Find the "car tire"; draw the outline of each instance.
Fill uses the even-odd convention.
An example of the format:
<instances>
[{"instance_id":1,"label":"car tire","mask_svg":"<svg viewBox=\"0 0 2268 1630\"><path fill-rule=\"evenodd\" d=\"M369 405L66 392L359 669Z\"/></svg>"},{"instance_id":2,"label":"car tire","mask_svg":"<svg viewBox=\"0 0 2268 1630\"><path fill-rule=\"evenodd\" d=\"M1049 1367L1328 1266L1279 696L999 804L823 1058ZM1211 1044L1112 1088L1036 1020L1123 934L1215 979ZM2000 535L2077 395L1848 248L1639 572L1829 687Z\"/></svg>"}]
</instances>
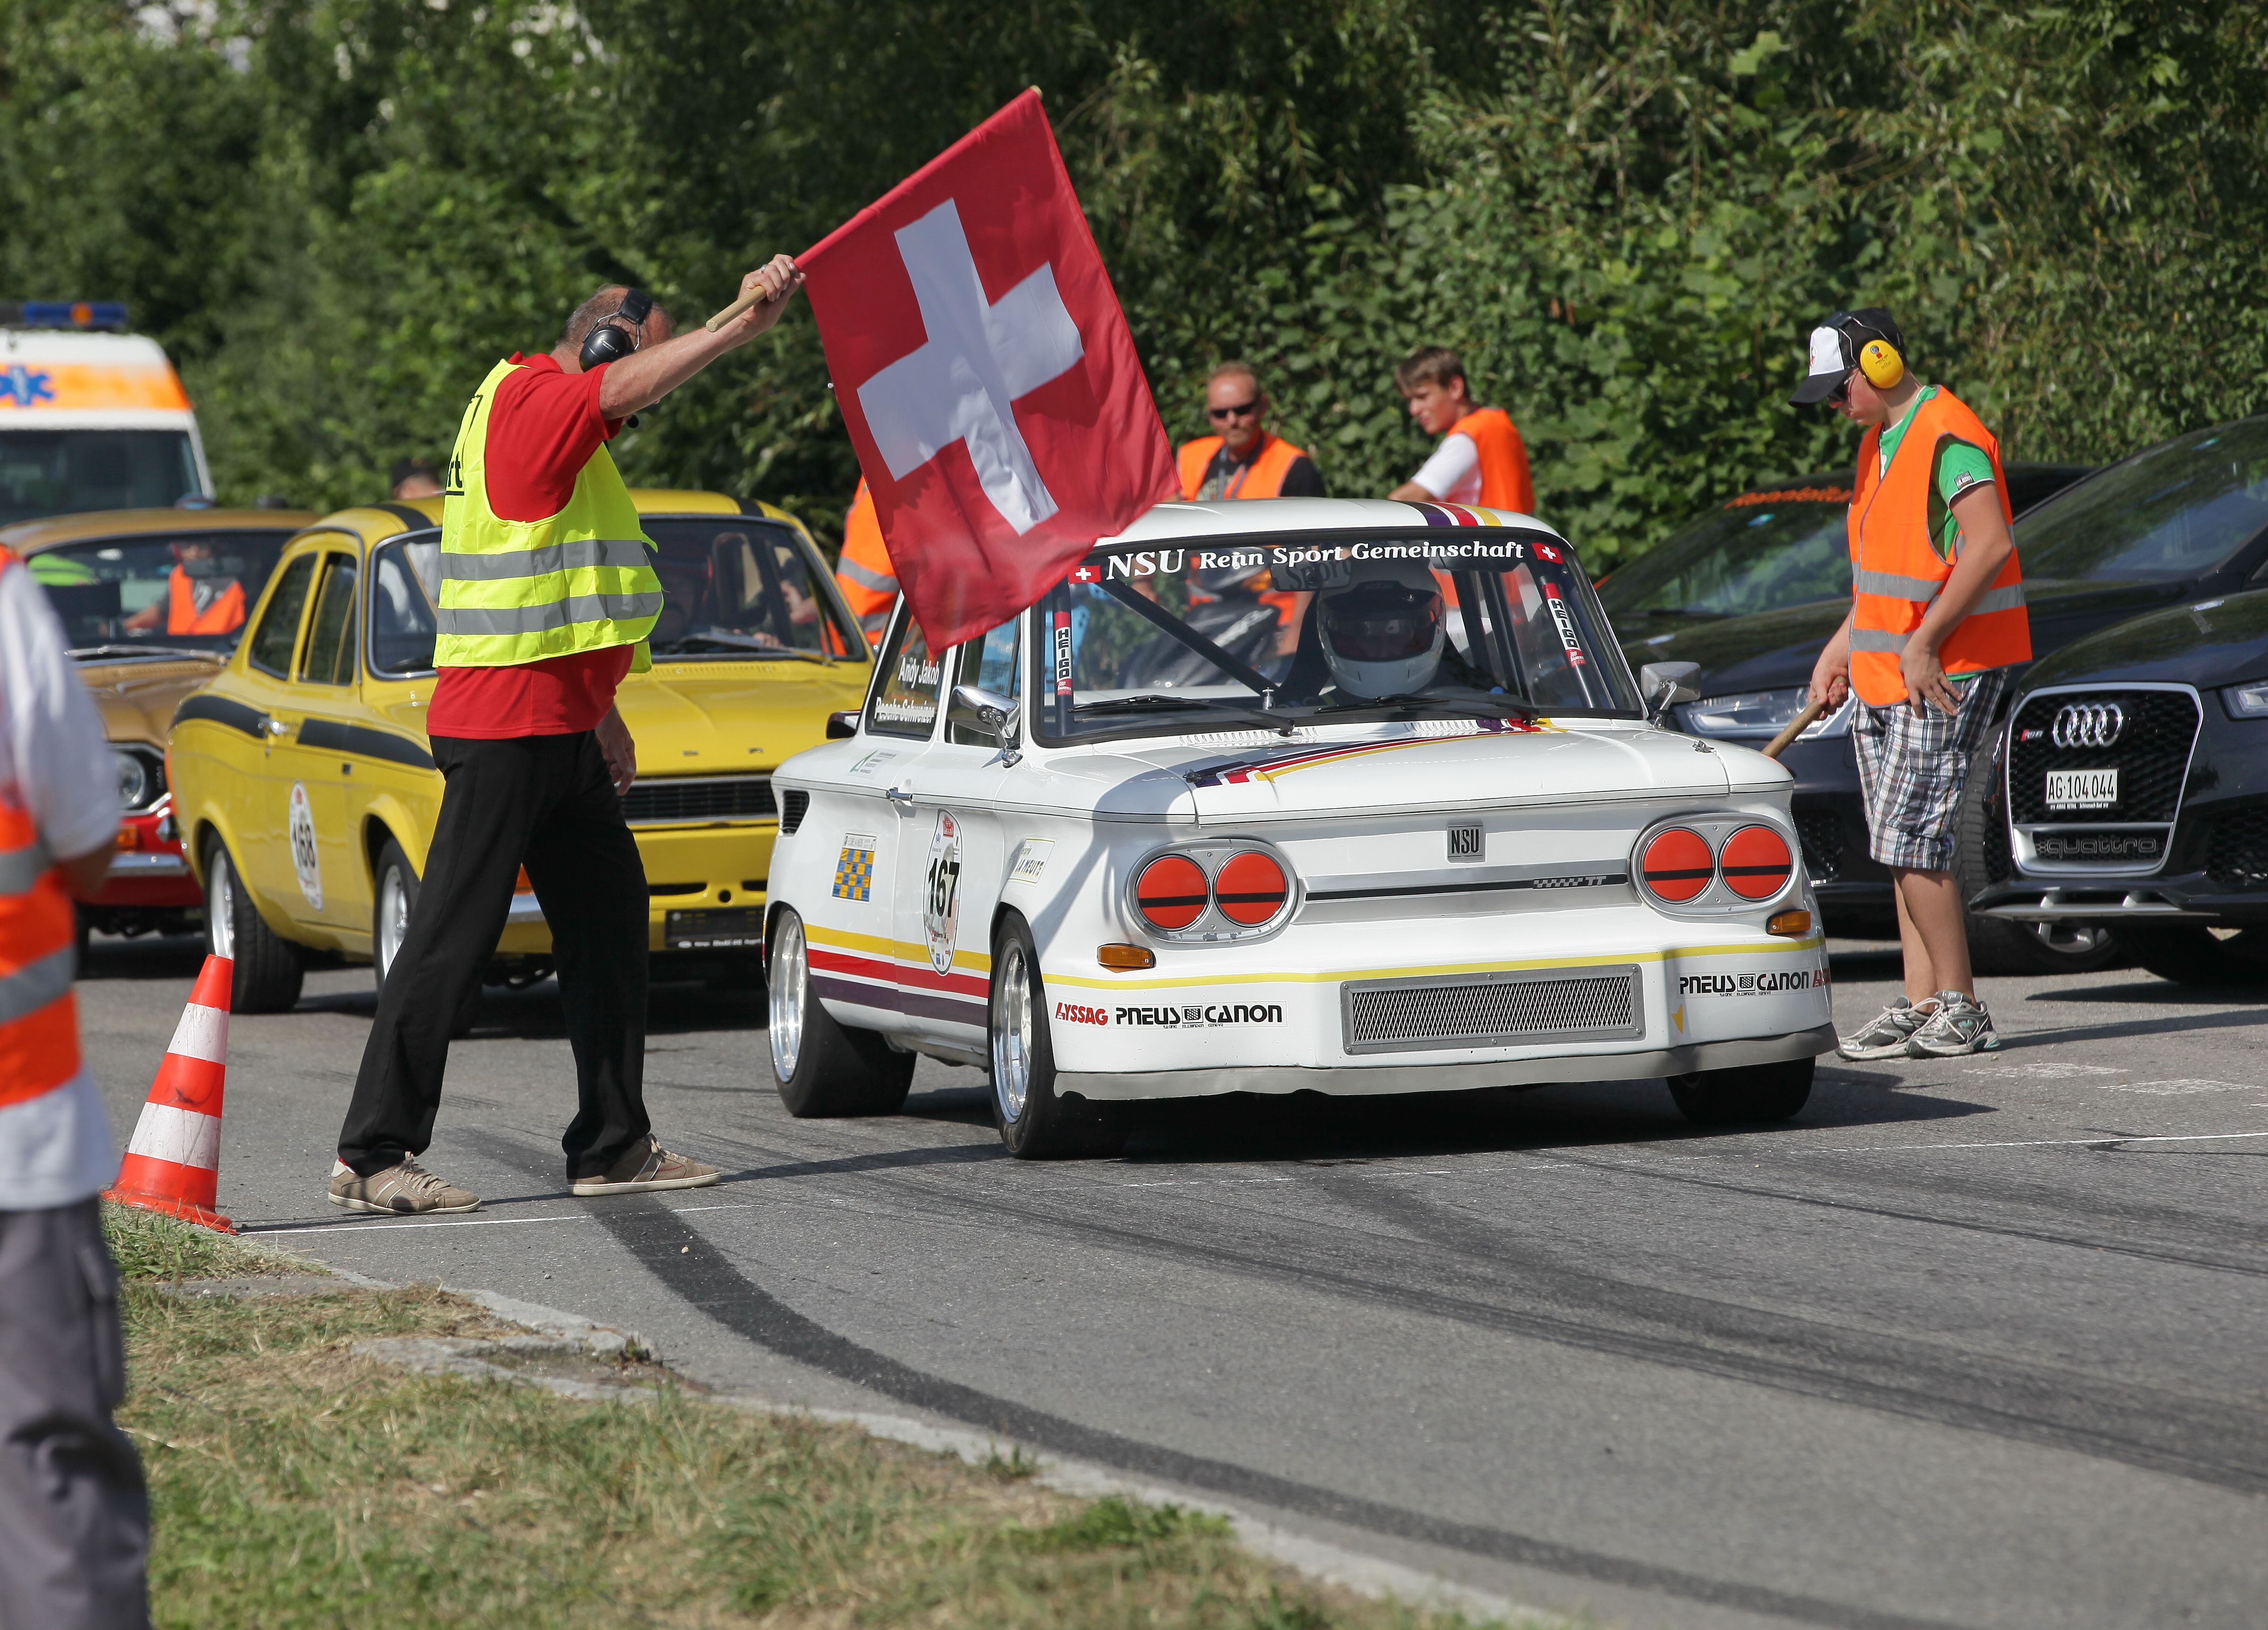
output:
<instances>
[{"instance_id":1,"label":"car tire","mask_svg":"<svg viewBox=\"0 0 2268 1630\"><path fill-rule=\"evenodd\" d=\"M1964 912L1972 971L1989 976L2090 973L2119 963L2131 954L2119 932L2105 926L2053 923L2031 924ZM1989 744L1975 756L1955 821L1955 878L1964 902L1995 881L1988 859L1996 854L2006 859L2008 844L2005 802L1996 749ZM2003 878L2013 874L2013 865L2004 864L1998 868Z\"/></svg>"},{"instance_id":2,"label":"car tire","mask_svg":"<svg viewBox=\"0 0 2268 1630\"><path fill-rule=\"evenodd\" d=\"M418 896L421 879L397 841L389 836L381 848L373 873L372 965L374 985L382 997L389 971L404 938ZM469 1036L478 1019L482 987L477 979L466 992L453 1019L449 1036L453 1040Z\"/></svg>"},{"instance_id":3,"label":"car tire","mask_svg":"<svg viewBox=\"0 0 2268 1630\"><path fill-rule=\"evenodd\" d=\"M1790 1120L1806 1106L1813 1084L1816 1059L1807 1058L1696 1073L1669 1078L1667 1084L1676 1106L1688 1120L1700 1125L1748 1125Z\"/></svg>"},{"instance_id":4,"label":"car tire","mask_svg":"<svg viewBox=\"0 0 2268 1630\"><path fill-rule=\"evenodd\" d=\"M205 859L205 914L208 952L232 960L230 1011L238 1014L289 1012L298 1000L304 979L304 963L298 947L271 931L251 900L225 844L217 837L210 842Z\"/></svg>"},{"instance_id":5,"label":"car tire","mask_svg":"<svg viewBox=\"0 0 2268 1630\"><path fill-rule=\"evenodd\" d=\"M2152 974L2177 983L2229 987L2256 987L2268 983L2268 928L2246 928L2223 939L2201 924L2140 925L2122 931L2135 961Z\"/></svg>"},{"instance_id":6,"label":"car tire","mask_svg":"<svg viewBox=\"0 0 2268 1630\"><path fill-rule=\"evenodd\" d=\"M776 1082L784 1106L797 1118L887 1115L900 1111L909 1093L916 1057L892 1048L879 1033L842 1025L828 1014L812 985L806 940L801 918L792 908L783 908L774 919L766 961L767 1031Z\"/></svg>"},{"instance_id":7,"label":"car tire","mask_svg":"<svg viewBox=\"0 0 2268 1630\"><path fill-rule=\"evenodd\" d=\"M1057 1093L1049 1014L1037 957L1028 929L1020 917L1005 917L993 940L988 1035L995 1118L1004 1145L1019 1159L1048 1159L1106 1156L1117 1154L1126 1140L1126 1115L1120 1106Z\"/></svg>"}]
</instances>

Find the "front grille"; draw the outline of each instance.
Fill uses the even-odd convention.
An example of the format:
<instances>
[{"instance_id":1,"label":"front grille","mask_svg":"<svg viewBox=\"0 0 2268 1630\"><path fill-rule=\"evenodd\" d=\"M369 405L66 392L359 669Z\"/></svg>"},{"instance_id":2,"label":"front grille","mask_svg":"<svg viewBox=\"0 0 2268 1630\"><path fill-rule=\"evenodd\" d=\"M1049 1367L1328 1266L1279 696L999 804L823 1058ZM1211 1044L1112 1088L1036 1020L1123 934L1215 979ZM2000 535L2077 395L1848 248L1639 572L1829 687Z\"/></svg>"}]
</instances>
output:
<instances>
[{"instance_id":1,"label":"front grille","mask_svg":"<svg viewBox=\"0 0 2268 1630\"><path fill-rule=\"evenodd\" d=\"M1642 1028L1636 968L1624 966L1579 975L1514 973L1344 986L1343 1002L1344 1047L1349 1053L1543 1040L1636 1036Z\"/></svg>"},{"instance_id":2,"label":"front grille","mask_svg":"<svg viewBox=\"0 0 2268 1630\"><path fill-rule=\"evenodd\" d=\"M632 825L770 819L777 814L769 776L752 775L713 778L666 778L636 782L622 800L625 822Z\"/></svg>"},{"instance_id":3,"label":"front grille","mask_svg":"<svg viewBox=\"0 0 2268 1630\"><path fill-rule=\"evenodd\" d=\"M1797 810L1795 820L1807 874L1815 883L1833 882L1839 875L1844 857L1845 837L1841 818L1834 809Z\"/></svg>"},{"instance_id":4,"label":"front grille","mask_svg":"<svg viewBox=\"0 0 2268 1630\"><path fill-rule=\"evenodd\" d=\"M2231 890L2258 889L2268 884L2268 806L2255 806L2220 815L2213 822L2207 839L2205 871L2216 887Z\"/></svg>"},{"instance_id":5,"label":"front grille","mask_svg":"<svg viewBox=\"0 0 2268 1630\"><path fill-rule=\"evenodd\" d=\"M2008 791L2015 825L2105 825L2132 822L2171 823L2177 815L2183 778L2201 717L2195 697L2185 690L2105 690L2054 693L2029 697L2010 724ZM2081 810L2050 810L2044 799L2047 771L2110 768L2119 771L2119 798L2111 807ZM2106 748L2057 748L2051 737L2058 715L2067 704L2117 703L2125 719L2116 742Z\"/></svg>"}]
</instances>

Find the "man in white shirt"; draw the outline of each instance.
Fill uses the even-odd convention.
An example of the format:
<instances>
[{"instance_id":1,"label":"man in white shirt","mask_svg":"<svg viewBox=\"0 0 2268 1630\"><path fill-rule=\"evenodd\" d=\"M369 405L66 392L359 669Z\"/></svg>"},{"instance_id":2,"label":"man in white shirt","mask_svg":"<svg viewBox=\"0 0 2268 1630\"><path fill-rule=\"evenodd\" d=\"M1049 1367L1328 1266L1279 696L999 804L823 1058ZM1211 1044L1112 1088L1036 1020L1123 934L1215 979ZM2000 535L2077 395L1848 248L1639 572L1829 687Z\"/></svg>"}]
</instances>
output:
<instances>
[{"instance_id":1,"label":"man in white shirt","mask_svg":"<svg viewBox=\"0 0 2268 1630\"><path fill-rule=\"evenodd\" d=\"M114 763L99 716L68 655L63 630L43 593L16 555L0 549L0 1613L8 1623L57 1630L147 1630L148 1499L137 1455L110 1418L125 1389L117 1274L103 1241L97 1196L116 1174L118 1161L92 1073L80 1058L72 985L75 950L70 898L98 893L108 869L119 817Z\"/></svg>"}]
</instances>

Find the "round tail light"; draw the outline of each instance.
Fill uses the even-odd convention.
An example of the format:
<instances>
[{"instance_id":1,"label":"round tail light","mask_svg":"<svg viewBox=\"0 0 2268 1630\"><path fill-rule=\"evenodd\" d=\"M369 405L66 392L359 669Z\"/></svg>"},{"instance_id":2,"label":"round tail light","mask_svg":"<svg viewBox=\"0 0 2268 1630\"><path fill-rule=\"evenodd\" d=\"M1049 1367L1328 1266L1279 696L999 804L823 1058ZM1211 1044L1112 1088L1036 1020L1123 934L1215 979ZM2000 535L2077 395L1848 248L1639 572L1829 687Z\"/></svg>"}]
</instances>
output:
<instances>
[{"instance_id":1,"label":"round tail light","mask_svg":"<svg viewBox=\"0 0 2268 1630\"><path fill-rule=\"evenodd\" d=\"M1793 874L1793 861L1788 844L1777 830L1762 824L1742 828L1725 841L1719 861L1728 888L1745 899L1764 900L1780 892Z\"/></svg>"},{"instance_id":2,"label":"round tail light","mask_svg":"<svg viewBox=\"0 0 2268 1630\"><path fill-rule=\"evenodd\" d=\"M1215 901L1222 915L1241 926L1256 926L1272 920L1284 908L1290 896L1290 882L1282 866L1271 856L1262 852L1248 851L1233 855L1219 870L1215 878Z\"/></svg>"},{"instance_id":3,"label":"round tail light","mask_svg":"<svg viewBox=\"0 0 2268 1630\"><path fill-rule=\"evenodd\" d=\"M1190 926L1204 912L1211 895L1205 874L1194 860L1184 855L1168 854L1159 857L1144 868L1137 881L1136 897L1139 912L1152 927L1175 932Z\"/></svg>"},{"instance_id":4,"label":"round tail light","mask_svg":"<svg viewBox=\"0 0 2268 1630\"><path fill-rule=\"evenodd\" d=\"M1715 865L1708 844L1699 834L1687 829L1673 828L1658 834L1648 843L1640 861L1641 875L1646 889L1665 901L1681 904L1693 900L1706 889L1715 873Z\"/></svg>"}]
</instances>

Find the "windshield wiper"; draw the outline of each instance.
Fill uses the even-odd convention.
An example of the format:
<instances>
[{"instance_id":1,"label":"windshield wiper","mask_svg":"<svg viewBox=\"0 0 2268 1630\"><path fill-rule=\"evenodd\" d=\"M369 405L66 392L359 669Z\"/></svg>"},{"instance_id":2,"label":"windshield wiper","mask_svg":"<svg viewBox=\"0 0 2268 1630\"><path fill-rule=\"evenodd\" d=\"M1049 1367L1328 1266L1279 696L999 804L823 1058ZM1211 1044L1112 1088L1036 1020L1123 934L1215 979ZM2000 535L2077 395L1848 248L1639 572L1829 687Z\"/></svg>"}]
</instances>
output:
<instances>
[{"instance_id":1,"label":"windshield wiper","mask_svg":"<svg viewBox=\"0 0 2268 1630\"><path fill-rule=\"evenodd\" d=\"M1231 718L1252 722L1270 730L1288 734L1295 725L1312 714L1314 710L1300 710L1297 714L1288 710L1261 710L1221 702L1207 697L1178 697L1152 693L1074 704L1072 712L1080 715L1159 712L1211 711Z\"/></svg>"},{"instance_id":2,"label":"windshield wiper","mask_svg":"<svg viewBox=\"0 0 2268 1630\"><path fill-rule=\"evenodd\" d=\"M706 647L767 657L777 657L824 663L830 660L821 653L765 642L749 636L720 630L681 636L665 644L650 647L653 654L671 654Z\"/></svg>"},{"instance_id":3,"label":"windshield wiper","mask_svg":"<svg viewBox=\"0 0 2268 1630\"><path fill-rule=\"evenodd\" d=\"M1394 711L1422 708L1447 710L1482 719L1534 718L1541 716L1541 709L1509 696L1499 698L1463 697L1422 693L1401 693L1380 698L1367 699L1354 704L1316 710L1326 717L1374 711Z\"/></svg>"},{"instance_id":4,"label":"windshield wiper","mask_svg":"<svg viewBox=\"0 0 2268 1630\"><path fill-rule=\"evenodd\" d=\"M225 660L226 653L208 649L119 644L105 644L92 646L70 648L68 653L70 657L79 660L127 657L150 657L166 658L190 657Z\"/></svg>"},{"instance_id":5,"label":"windshield wiper","mask_svg":"<svg viewBox=\"0 0 2268 1630\"><path fill-rule=\"evenodd\" d=\"M1729 612L1693 606L1648 608L1640 612L1640 616L1709 619L1726 619L1736 614Z\"/></svg>"}]
</instances>

